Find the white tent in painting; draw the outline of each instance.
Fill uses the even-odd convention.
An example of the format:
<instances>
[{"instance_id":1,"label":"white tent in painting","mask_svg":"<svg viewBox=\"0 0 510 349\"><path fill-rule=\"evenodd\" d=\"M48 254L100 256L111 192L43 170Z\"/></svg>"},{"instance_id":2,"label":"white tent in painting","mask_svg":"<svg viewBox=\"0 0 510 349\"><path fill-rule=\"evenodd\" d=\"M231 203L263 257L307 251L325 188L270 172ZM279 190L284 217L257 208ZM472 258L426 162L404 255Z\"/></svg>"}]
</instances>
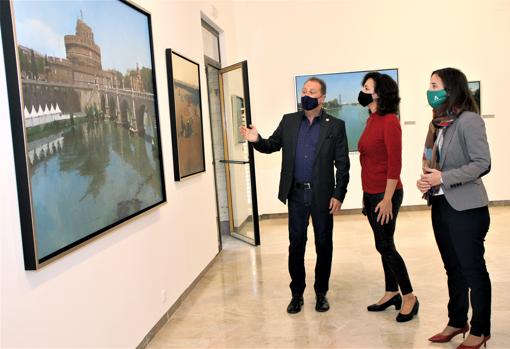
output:
<instances>
[{"instance_id":1,"label":"white tent in painting","mask_svg":"<svg viewBox=\"0 0 510 349\"><path fill-rule=\"evenodd\" d=\"M40 104L37 108L32 106L30 113L26 107L24 109L24 115L26 127L32 127L41 125L49 123L56 121L69 119L71 115L65 114L64 116L57 102L55 107L50 104L50 106L46 105L42 106Z\"/></svg>"}]
</instances>

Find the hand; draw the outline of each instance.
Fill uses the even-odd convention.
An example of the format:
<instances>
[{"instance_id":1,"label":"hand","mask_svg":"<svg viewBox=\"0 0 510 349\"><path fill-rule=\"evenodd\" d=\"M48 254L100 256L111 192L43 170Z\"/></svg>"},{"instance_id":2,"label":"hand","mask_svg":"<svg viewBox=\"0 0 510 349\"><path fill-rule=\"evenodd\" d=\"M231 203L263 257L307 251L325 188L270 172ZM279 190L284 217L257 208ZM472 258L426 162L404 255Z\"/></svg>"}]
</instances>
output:
<instances>
[{"instance_id":1,"label":"hand","mask_svg":"<svg viewBox=\"0 0 510 349\"><path fill-rule=\"evenodd\" d=\"M329 209L330 210L329 213L332 214L333 214L337 212L341 209L342 202L335 198L331 198L330 200Z\"/></svg>"},{"instance_id":2,"label":"hand","mask_svg":"<svg viewBox=\"0 0 510 349\"><path fill-rule=\"evenodd\" d=\"M384 199L378 203L374 211L374 212L378 213L377 218L377 222L381 224L382 225L389 223L389 221L393 219L392 206L392 204L391 199L382 198Z\"/></svg>"},{"instance_id":3,"label":"hand","mask_svg":"<svg viewBox=\"0 0 510 349\"><path fill-rule=\"evenodd\" d=\"M247 141L252 142L257 142L259 135L257 130L254 125L250 125L250 128L249 128L245 126L240 126L239 129L241 133L241 134Z\"/></svg>"},{"instance_id":4,"label":"hand","mask_svg":"<svg viewBox=\"0 0 510 349\"><path fill-rule=\"evenodd\" d=\"M437 186L441 184L441 178L442 174L441 171L427 167L426 168L425 166L424 171L426 173L421 175L421 180L427 183L431 186Z\"/></svg>"},{"instance_id":5,"label":"hand","mask_svg":"<svg viewBox=\"0 0 510 349\"><path fill-rule=\"evenodd\" d=\"M416 184L418 189L420 190L420 192L424 194L425 193L430 190L431 186L428 182L426 182L421 179L419 179Z\"/></svg>"}]
</instances>

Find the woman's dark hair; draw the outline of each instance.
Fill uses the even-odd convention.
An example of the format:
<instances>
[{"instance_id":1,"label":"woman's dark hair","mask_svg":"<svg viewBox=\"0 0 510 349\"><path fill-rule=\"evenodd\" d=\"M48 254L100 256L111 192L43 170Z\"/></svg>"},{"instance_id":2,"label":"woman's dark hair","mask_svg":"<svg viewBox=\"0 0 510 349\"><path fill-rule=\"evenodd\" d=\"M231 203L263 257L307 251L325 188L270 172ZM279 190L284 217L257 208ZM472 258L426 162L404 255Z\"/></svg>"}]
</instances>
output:
<instances>
[{"instance_id":1,"label":"woman's dark hair","mask_svg":"<svg viewBox=\"0 0 510 349\"><path fill-rule=\"evenodd\" d=\"M459 115L464 111L471 111L479 114L479 107L474 99L473 95L469 88L467 79L464 73L457 69L453 68L444 68L434 71L431 75L437 75L441 80L447 95L447 99L443 105L436 109L434 109L434 117L449 115Z\"/></svg>"},{"instance_id":2,"label":"woman's dark hair","mask_svg":"<svg viewBox=\"0 0 510 349\"><path fill-rule=\"evenodd\" d=\"M391 113L398 114L399 108L400 99L399 94L399 89L397 84L389 75L376 72L368 72L364 77L362 81L362 87L368 79L372 79L374 82L374 93L378 94L377 105L377 113L380 115L385 115Z\"/></svg>"}]
</instances>

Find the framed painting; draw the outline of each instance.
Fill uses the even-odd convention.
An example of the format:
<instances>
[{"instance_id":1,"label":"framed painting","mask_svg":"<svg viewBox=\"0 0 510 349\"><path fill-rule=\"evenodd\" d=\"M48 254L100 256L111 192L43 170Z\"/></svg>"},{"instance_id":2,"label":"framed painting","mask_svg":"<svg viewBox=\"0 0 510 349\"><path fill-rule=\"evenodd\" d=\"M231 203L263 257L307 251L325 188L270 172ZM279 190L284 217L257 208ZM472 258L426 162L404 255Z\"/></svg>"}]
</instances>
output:
<instances>
[{"instance_id":1,"label":"framed painting","mask_svg":"<svg viewBox=\"0 0 510 349\"><path fill-rule=\"evenodd\" d=\"M1 28L7 81L21 224L25 269L30 270L38 269L103 234L166 201L162 160L150 14L127 1L116 0L94 1L10 1L0 1ZM129 44L124 40L130 38Z\"/></svg>"},{"instance_id":2,"label":"framed painting","mask_svg":"<svg viewBox=\"0 0 510 349\"><path fill-rule=\"evenodd\" d=\"M360 137L365 127L369 114L368 109L361 106L357 100L363 78L368 72L375 71L390 75L398 84L398 69L384 69L382 70L373 70L350 72L324 74L300 75L295 77L295 90L298 110L302 110L300 101L302 88L307 79L314 76L324 80L327 86L327 90L326 99L323 107L327 113L337 118L342 119L345 123L348 142L348 147L350 152L357 151L357 145Z\"/></svg>"},{"instance_id":3,"label":"framed painting","mask_svg":"<svg viewBox=\"0 0 510 349\"><path fill-rule=\"evenodd\" d=\"M473 95L479 109L481 115L481 85L480 81L470 81L469 83L468 81L468 86Z\"/></svg>"},{"instance_id":4,"label":"framed painting","mask_svg":"<svg viewBox=\"0 0 510 349\"><path fill-rule=\"evenodd\" d=\"M205 162L201 98L200 75L199 64L181 55L170 49L166 49L167 74L172 137L174 172L174 180L178 181L198 173L205 172Z\"/></svg>"},{"instance_id":5,"label":"framed painting","mask_svg":"<svg viewBox=\"0 0 510 349\"><path fill-rule=\"evenodd\" d=\"M245 141L240 132L239 127L242 125L246 125L246 121L244 104L244 100L242 97L235 95L231 95L232 111L232 117L234 137L234 141L237 143L244 143Z\"/></svg>"}]
</instances>

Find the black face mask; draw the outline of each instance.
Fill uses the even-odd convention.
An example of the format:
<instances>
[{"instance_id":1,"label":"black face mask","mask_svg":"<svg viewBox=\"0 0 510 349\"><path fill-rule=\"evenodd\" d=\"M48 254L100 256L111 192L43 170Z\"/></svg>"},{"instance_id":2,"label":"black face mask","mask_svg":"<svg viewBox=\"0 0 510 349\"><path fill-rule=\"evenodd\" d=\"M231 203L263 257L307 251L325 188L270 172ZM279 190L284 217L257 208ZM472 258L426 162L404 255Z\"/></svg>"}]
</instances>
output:
<instances>
[{"instance_id":1,"label":"black face mask","mask_svg":"<svg viewBox=\"0 0 510 349\"><path fill-rule=\"evenodd\" d=\"M358 97L358 101L362 107L366 107L367 106L374 101L373 100L372 94L369 94L362 91L360 91Z\"/></svg>"},{"instance_id":2,"label":"black face mask","mask_svg":"<svg viewBox=\"0 0 510 349\"><path fill-rule=\"evenodd\" d=\"M301 97L301 104L304 110L308 111L313 109L317 107L319 105L318 100L318 98L314 98L306 95Z\"/></svg>"}]
</instances>

